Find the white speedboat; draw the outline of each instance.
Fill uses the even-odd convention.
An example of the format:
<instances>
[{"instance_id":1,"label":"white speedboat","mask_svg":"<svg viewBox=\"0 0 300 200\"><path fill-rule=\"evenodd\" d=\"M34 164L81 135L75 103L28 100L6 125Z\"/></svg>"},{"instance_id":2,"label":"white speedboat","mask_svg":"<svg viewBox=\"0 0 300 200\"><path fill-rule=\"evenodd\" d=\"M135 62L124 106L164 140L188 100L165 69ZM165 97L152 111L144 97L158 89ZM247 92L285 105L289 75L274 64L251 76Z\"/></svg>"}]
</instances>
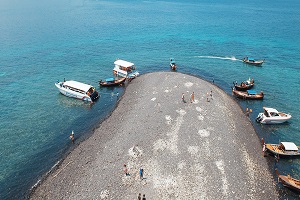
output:
<instances>
[{"instance_id":1,"label":"white speedboat","mask_svg":"<svg viewBox=\"0 0 300 200\"><path fill-rule=\"evenodd\" d=\"M137 77L139 74L136 70L135 64L124 60L117 60L114 62L115 66L113 70L113 73L118 76L129 78L132 78L130 79Z\"/></svg>"},{"instance_id":2,"label":"white speedboat","mask_svg":"<svg viewBox=\"0 0 300 200\"><path fill-rule=\"evenodd\" d=\"M259 113L259 114L256 119L256 121L262 124L278 124L283 123L289 120L292 116L289 114L285 114L287 113L280 112L273 108L263 107L264 111L264 113Z\"/></svg>"},{"instance_id":3,"label":"white speedboat","mask_svg":"<svg viewBox=\"0 0 300 200\"><path fill-rule=\"evenodd\" d=\"M66 96L79 99L86 101L94 102L98 97L99 99L99 94L93 86L79 82L71 80L70 81L60 82L55 83L55 86L59 89L60 93Z\"/></svg>"}]
</instances>

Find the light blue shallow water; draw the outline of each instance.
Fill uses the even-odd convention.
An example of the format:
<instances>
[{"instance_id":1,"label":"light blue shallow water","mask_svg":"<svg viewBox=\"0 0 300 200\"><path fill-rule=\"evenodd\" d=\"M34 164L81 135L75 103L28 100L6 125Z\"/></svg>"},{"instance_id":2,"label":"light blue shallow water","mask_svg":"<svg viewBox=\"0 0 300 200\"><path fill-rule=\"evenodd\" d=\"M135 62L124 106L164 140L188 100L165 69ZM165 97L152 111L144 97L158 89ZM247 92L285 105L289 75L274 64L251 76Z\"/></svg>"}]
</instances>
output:
<instances>
[{"instance_id":1,"label":"light blue shallow water","mask_svg":"<svg viewBox=\"0 0 300 200\"><path fill-rule=\"evenodd\" d=\"M38 179L55 164L70 149L69 133L74 129L78 142L84 139L114 108L116 101L116 92L123 93L123 88L99 89L98 80L112 76L113 63L117 57L134 62L141 74L153 71L168 71L169 58L174 57L177 62L179 72L193 74L215 83L230 94L232 82L245 80L254 76L256 84L255 89L264 91L266 96L263 101L238 101L243 108L249 107L254 110L250 117L258 133L259 138L264 137L266 142L293 141L300 145L299 131L300 111L299 95L300 25L300 2L296 0L278 1L257 0L251 1L208 1L139 1L61 0L47 1L29 0L25 2L2 0L0 4L0 77L1 94L0 101L0 199L21 199ZM76 80L96 86L102 97L92 106L83 102L60 95L54 85L57 80L63 78ZM262 111L262 106L274 107L281 111L292 113L293 118L289 123L277 126L260 126L254 120L258 113ZM273 158L268 158L272 170L276 167L283 173L289 173L300 180L300 159L281 159L279 163L275 163ZM247 66L240 61L245 55L266 60L262 67ZM297 198L296 194L277 185L277 189L281 192L283 198ZM258 155L262 155L259 148Z\"/></svg>"}]
</instances>

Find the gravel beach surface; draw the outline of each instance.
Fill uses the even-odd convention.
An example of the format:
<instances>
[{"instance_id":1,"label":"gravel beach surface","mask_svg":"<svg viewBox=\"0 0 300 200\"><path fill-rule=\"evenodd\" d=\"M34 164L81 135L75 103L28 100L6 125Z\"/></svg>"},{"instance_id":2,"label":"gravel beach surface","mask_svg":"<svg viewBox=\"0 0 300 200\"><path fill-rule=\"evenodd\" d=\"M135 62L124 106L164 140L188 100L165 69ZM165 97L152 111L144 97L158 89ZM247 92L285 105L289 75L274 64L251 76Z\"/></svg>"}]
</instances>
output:
<instances>
[{"instance_id":1,"label":"gravel beach surface","mask_svg":"<svg viewBox=\"0 0 300 200\"><path fill-rule=\"evenodd\" d=\"M137 199L139 193L144 194L148 200L175 199L278 199L273 176L269 171L266 159L263 157L261 144L249 119L234 100L227 94L216 86L199 78L190 75L174 72L156 72L142 75L131 82L127 87L125 93L121 98L118 105L109 118L102 122L91 137L78 145L64 160L57 169L50 173L47 177L31 194L30 199ZM143 178L140 177L140 168L144 169ZM124 163L129 174L125 176ZM189 100L194 91L194 101ZM185 103L181 100L184 93Z\"/></svg>"}]
</instances>

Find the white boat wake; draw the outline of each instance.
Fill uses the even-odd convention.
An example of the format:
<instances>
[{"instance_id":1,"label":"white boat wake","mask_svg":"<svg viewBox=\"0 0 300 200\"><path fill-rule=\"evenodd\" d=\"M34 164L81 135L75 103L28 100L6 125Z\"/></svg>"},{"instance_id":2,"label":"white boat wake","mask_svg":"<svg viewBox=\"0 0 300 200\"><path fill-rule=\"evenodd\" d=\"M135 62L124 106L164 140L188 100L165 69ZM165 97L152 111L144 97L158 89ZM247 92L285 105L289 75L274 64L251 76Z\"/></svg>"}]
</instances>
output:
<instances>
[{"instance_id":1,"label":"white boat wake","mask_svg":"<svg viewBox=\"0 0 300 200\"><path fill-rule=\"evenodd\" d=\"M229 57L225 56L227 57L212 56L195 56L193 57L202 58L215 59L230 60L236 61L237 60L241 60L234 57L235 56Z\"/></svg>"}]
</instances>

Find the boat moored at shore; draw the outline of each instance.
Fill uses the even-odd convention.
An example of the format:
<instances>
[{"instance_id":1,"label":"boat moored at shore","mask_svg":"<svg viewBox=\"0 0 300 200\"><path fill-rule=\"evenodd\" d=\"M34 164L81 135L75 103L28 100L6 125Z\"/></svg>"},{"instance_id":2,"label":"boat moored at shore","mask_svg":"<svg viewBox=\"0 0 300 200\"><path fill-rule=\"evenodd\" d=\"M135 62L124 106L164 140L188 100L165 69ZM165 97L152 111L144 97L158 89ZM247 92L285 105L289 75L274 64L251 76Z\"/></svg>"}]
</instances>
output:
<instances>
[{"instance_id":1,"label":"boat moored at shore","mask_svg":"<svg viewBox=\"0 0 300 200\"><path fill-rule=\"evenodd\" d=\"M236 90L241 91L245 91L251 89L254 85L254 79L250 80L250 78L247 80L240 83L242 84L238 84L236 80L236 82L234 82L234 86Z\"/></svg>"},{"instance_id":2,"label":"boat moored at shore","mask_svg":"<svg viewBox=\"0 0 300 200\"><path fill-rule=\"evenodd\" d=\"M94 102L95 100L99 98L99 94L93 86L79 82L71 80L69 81L59 82L55 83L56 88L57 87L61 94L62 94L69 97L80 99L84 101Z\"/></svg>"},{"instance_id":3,"label":"boat moored at shore","mask_svg":"<svg viewBox=\"0 0 300 200\"><path fill-rule=\"evenodd\" d=\"M285 114L287 113L280 112L273 108L263 107L264 111L263 113L259 113L256 119L257 122L263 124L280 124L285 122L289 120L292 116L289 114Z\"/></svg>"},{"instance_id":4,"label":"boat moored at shore","mask_svg":"<svg viewBox=\"0 0 300 200\"><path fill-rule=\"evenodd\" d=\"M282 142L279 144L265 144L265 148L270 152L276 155L285 156L299 156L300 154L299 150L299 146L296 146L296 144L292 142Z\"/></svg>"},{"instance_id":5,"label":"boat moored at shore","mask_svg":"<svg viewBox=\"0 0 300 200\"><path fill-rule=\"evenodd\" d=\"M100 86L118 86L123 84L126 80L126 79L127 78L123 77L118 79L114 78L108 78L103 81L101 79L99 82Z\"/></svg>"},{"instance_id":6,"label":"boat moored at shore","mask_svg":"<svg viewBox=\"0 0 300 200\"><path fill-rule=\"evenodd\" d=\"M136 71L136 67L135 67L134 63L129 62L124 60L117 60L114 62L115 66L113 70L113 73L117 76L125 77L128 78L132 79L138 76L139 74L140 73Z\"/></svg>"},{"instance_id":7,"label":"boat moored at shore","mask_svg":"<svg viewBox=\"0 0 300 200\"><path fill-rule=\"evenodd\" d=\"M262 100L264 96L264 93L262 91L259 93L255 92L257 91L251 90L243 91L239 91L234 88L233 87L232 91L234 95L238 98L246 100Z\"/></svg>"},{"instance_id":8,"label":"boat moored at shore","mask_svg":"<svg viewBox=\"0 0 300 200\"><path fill-rule=\"evenodd\" d=\"M300 180L298 180L294 178L292 178L288 173L287 177L286 175L280 175L280 174L277 169L275 171L278 177L278 179L283 185L284 186L292 189L298 192L300 192Z\"/></svg>"}]
</instances>

